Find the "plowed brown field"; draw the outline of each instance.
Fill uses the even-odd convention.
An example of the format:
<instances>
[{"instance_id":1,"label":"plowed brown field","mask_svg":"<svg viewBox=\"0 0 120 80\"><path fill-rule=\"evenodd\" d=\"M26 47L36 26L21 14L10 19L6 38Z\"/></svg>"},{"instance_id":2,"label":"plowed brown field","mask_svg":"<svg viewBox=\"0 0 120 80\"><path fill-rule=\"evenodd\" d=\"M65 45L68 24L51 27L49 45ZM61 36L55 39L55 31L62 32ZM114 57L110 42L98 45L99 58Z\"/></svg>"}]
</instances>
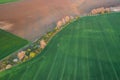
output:
<instances>
[{"instance_id":1,"label":"plowed brown field","mask_svg":"<svg viewBox=\"0 0 120 80\"><path fill-rule=\"evenodd\" d=\"M101 6L107 7L111 6L118 5L120 2L119 0L22 0L22 1L10 3L8 4L1 4L0 7L0 24L4 23L4 25L0 27L4 27L3 29L5 29L17 35L30 40L34 40L39 37L44 33L54 27L55 27L55 24L58 20L67 15L78 15L89 12L92 9L98 7L103 7ZM13 25L6 25L8 24L12 24ZM6 26L8 27L6 28L5 28Z\"/></svg>"}]
</instances>

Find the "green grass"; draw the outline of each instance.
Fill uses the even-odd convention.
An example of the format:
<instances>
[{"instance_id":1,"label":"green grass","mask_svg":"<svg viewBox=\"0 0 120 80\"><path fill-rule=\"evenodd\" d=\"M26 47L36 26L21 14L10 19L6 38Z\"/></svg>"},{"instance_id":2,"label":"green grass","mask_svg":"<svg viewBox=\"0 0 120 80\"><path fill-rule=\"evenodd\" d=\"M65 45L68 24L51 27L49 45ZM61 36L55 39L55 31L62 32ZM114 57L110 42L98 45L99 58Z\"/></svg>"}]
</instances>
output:
<instances>
[{"instance_id":1,"label":"green grass","mask_svg":"<svg viewBox=\"0 0 120 80\"><path fill-rule=\"evenodd\" d=\"M68 25L60 32L52 38L52 39L47 46L42 52L41 54L29 61L12 68L13 69L7 70L5 71L0 73L0 80L120 80L120 13L115 13L107 15L109 14L95 16L85 17L81 18L74 22Z\"/></svg>"},{"instance_id":2,"label":"green grass","mask_svg":"<svg viewBox=\"0 0 120 80\"><path fill-rule=\"evenodd\" d=\"M11 54L17 50L24 46L28 43L28 41L18 37L12 34L0 29L0 60L7 56Z\"/></svg>"},{"instance_id":3,"label":"green grass","mask_svg":"<svg viewBox=\"0 0 120 80\"><path fill-rule=\"evenodd\" d=\"M17 0L0 0L0 4L2 4L12 2L19 1Z\"/></svg>"}]
</instances>

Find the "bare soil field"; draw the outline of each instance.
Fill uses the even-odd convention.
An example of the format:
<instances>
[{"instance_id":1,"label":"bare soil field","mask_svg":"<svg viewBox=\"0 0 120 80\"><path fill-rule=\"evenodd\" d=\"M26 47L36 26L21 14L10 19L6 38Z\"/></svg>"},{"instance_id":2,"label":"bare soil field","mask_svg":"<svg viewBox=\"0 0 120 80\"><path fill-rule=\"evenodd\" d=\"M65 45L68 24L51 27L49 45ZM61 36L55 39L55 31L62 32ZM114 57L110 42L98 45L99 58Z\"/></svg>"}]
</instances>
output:
<instances>
[{"instance_id":1,"label":"bare soil field","mask_svg":"<svg viewBox=\"0 0 120 80\"><path fill-rule=\"evenodd\" d=\"M77 15L81 15L85 13L88 13L91 9L99 7L104 7L115 6L120 4L120 0L23 0L21 1L4 4L0 4L0 24L3 23L7 23L6 25L4 24L4 28L2 29L6 29L5 26L9 24L13 25L8 28L8 25L7 27L7 31L11 32L17 35L32 41L44 34L45 32L50 30L54 27L55 27L57 21L65 16L70 15L74 16ZM0 26L1 28L3 27L1 26Z\"/></svg>"}]
</instances>

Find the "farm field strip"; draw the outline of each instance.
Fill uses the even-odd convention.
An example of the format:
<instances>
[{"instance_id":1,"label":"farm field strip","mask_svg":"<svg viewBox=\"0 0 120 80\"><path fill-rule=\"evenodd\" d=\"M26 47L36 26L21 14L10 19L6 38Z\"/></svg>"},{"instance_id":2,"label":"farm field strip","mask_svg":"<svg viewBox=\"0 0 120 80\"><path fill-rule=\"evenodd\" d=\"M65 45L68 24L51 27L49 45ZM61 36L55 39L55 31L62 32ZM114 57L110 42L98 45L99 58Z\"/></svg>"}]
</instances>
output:
<instances>
[{"instance_id":1,"label":"farm field strip","mask_svg":"<svg viewBox=\"0 0 120 80\"><path fill-rule=\"evenodd\" d=\"M1 30L0 31L0 60L6 57L19 49L24 46L28 43L28 41L14 35L5 31Z\"/></svg>"},{"instance_id":2,"label":"farm field strip","mask_svg":"<svg viewBox=\"0 0 120 80\"><path fill-rule=\"evenodd\" d=\"M42 53L37 56L29 61L21 64L10 69L0 73L0 79L3 80L7 80L7 79L11 80L15 79L18 80L40 80L38 79L45 80L119 80L120 78L120 57L120 44L120 36L119 38L120 32L119 33L120 27L119 28L120 23L119 16L120 18L120 13L113 13L111 14L107 14L96 16L89 16L81 18L73 22L68 25L61 31L54 36L43 51L42 52ZM10 74L13 73L15 74Z\"/></svg>"},{"instance_id":3,"label":"farm field strip","mask_svg":"<svg viewBox=\"0 0 120 80\"><path fill-rule=\"evenodd\" d=\"M0 0L0 4L9 3L9 2L20 1L18 0Z\"/></svg>"}]
</instances>

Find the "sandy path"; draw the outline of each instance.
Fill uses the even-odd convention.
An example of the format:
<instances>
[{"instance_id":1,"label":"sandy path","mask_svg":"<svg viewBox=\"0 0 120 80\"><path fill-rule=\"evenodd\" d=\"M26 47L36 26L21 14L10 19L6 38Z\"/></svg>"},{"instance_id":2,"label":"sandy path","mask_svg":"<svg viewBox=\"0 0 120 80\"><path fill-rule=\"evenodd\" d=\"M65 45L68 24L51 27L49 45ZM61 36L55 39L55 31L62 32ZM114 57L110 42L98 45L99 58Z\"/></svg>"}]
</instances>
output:
<instances>
[{"instance_id":1,"label":"sandy path","mask_svg":"<svg viewBox=\"0 0 120 80\"><path fill-rule=\"evenodd\" d=\"M48 31L55 26L56 21L57 21L63 17L67 15L79 15L88 12L93 8L95 7L99 7L106 6L104 7L113 6L119 4L120 4L120 1L118 0L22 0L24 1L10 3L8 4L0 5L0 23L7 22L5 23L9 24L7 23L12 24L12 28L11 25L9 29L8 27L7 30L22 37L30 40L34 40L45 32Z\"/></svg>"}]
</instances>

